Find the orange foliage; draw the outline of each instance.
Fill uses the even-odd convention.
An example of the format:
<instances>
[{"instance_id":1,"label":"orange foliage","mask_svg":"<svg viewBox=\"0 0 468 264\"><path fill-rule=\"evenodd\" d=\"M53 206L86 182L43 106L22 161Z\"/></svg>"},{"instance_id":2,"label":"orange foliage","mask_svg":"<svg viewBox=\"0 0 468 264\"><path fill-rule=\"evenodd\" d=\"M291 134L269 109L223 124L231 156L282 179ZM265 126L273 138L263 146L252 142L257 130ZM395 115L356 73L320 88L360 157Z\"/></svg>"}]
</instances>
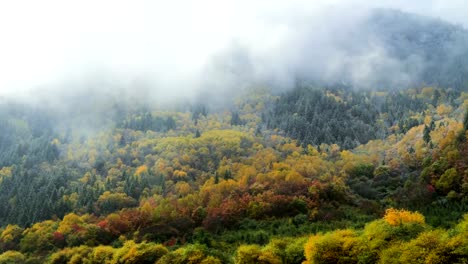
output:
<instances>
[{"instance_id":1,"label":"orange foliage","mask_svg":"<svg viewBox=\"0 0 468 264\"><path fill-rule=\"evenodd\" d=\"M402 209L400 210L392 208L388 208L390 209L387 209L385 214L384 219L387 223L393 226L397 226L403 224L412 223L421 224L425 224L425 220L423 215L417 212L412 212L405 210Z\"/></svg>"},{"instance_id":2,"label":"orange foliage","mask_svg":"<svg viewBox=\"0 0 468 264\"><path fill-rule=\"evenodd\" d=\"M148 173L148 167L146 165L142 165L140 166L136 169L135 174L137 176L139 176L144 173Z\"/></svg>"}]
</instances>

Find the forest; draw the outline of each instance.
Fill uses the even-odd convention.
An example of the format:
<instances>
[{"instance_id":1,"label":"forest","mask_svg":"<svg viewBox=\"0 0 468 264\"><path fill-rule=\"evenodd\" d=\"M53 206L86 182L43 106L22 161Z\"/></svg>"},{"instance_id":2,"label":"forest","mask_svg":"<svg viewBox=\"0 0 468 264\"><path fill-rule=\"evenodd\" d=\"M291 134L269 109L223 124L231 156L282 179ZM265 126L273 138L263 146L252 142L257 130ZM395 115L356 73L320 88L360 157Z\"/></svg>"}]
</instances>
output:
<instances>
[{"instance_id":1,"label":"forest","mask_svg":"<svg viewBox=\"0 0 468 264\"><path fill-rule=\"evenodd\" d=\"M29 10L0 3L0 30L2 37L0 55L0 264L141 264L277 264L468 263L468 62L468 24L465 13L447 16L464 8L413 8L427 1L408 4L383 5L369 1L310 1L292 1L287 6L269 1L257 5L235 1L226 7L200 1L172 5L142 1L129 6L113 1L79 5L70 7L44 1ZM347 7L343 2L360 3L363 9Z\"/></svg>"},{"instance_id":2,"label":"forest","mask_svg":"<svg viewBox=\"0 0 468 264\"><path fill-rule=\"evenodd\" d=\"M428 87L387 92L365 91L343 88L320 88L299 86L282 94L276 94L265 88L254 89L238 99L230 109L221 111L202 104L195 104L186 110L151 110L147 107L128 109L113 118L113 126L100 129L98 133L82 134L65 127L46 109L11 103L1 108L0 211L0 250L0 263L428 263L465 263L468 259L468 139L468 93L459 90Z\"/></svg>"}]
</instances>

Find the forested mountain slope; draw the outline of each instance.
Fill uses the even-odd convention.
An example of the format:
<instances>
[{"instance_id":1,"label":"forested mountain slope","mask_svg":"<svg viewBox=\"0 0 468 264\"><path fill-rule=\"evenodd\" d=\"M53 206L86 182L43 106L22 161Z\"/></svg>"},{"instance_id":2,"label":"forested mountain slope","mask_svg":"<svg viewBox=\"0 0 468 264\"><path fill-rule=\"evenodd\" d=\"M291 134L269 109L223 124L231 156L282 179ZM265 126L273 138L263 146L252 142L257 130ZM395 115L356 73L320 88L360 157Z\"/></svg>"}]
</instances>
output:
<instances>
[{"instance_id":1,"label":"forested mountain slope","mask_svg":"<svg viewBox=\"0 0 468 264\"><path fill-rule=\"evenodd\" d=\"M373 139L383 139L392 133L406 133L410 128L424 123L420 116L418 119L416 114L425 111L428 107L435 108L441 105L450 105L459 106L462 101L456 99L460 96L460 92L452 89L440 90L430 88L410 89L404 93L396 91L386 92L367 92L344 89L316 89L309 87L303 87L294 89L277 99L269 109L262 116L263 122L269 129L280 128L289 136L296 139L305 146L309 144L316 145L323 143L331 144L335 143L346 149L353 148L359 145L364 144Z\"/></svg>"},{"instance_id":2,"label":"forested mountain slope","mask_svg":"<svg viewBox=\"0 0 468 264\"><path fill-rule=\"evenodd\" d=\"M374 11L366 23L371 36L375 36L375 41L379 42L383 44L388 54L402 63L402 68L406 74L417 76L413 80L413 85L432 85L442 87L449 87L457 89L466 89L468 82L468 66L465 61L468 55L468 31L462 27L451 24L437 19L384 9ZM395 76L387 76L390 78L395 78Z\"/></svg>"},{"instance_id":3,"label":"forested mountain slope","mask_svg":"<svg viewBox=\"0 0 468 264\"><path fill-rule=\"evenodd\" d=\"M468 33L464 28L426 17L389 10L375 10L358 24L337 33L341 61L333 74L320 78L308 72L297 74L292 88L239 88L227 94L235 96L216 103L217 96L160 105L152 101L149 86L134 89L143 92L123 99L103 92L92 94L93 88L77 95L58 96L61 100L26 102L3 99L0 103L0 263L270 263L468 263L468 80ZM353 37L352 45L341 41Z\"/></svg>"},{"instance_id":4,"label":"forested mountain slope","mask_svg":"<svg viewBox=\"0 0 468 264\"><path fill-rule=\"evenodd\" d=\"M349 21L347 25L334 28L326 37L330 47L322 47L314 45L317 39L306 40L309 45L302 50L303 56L308 59L302 66L307 69L313 68L300 75L300 80L311 81L318 81L322 84L344 84L357 88L376 89L388 89L392 90L406 88L429 86L452 88L465 91L468 84L468 67L466 61L468 54L468 31L460 25L454 25L439 19L390 9L376 9L356 21ZM315 50L310 51L308 46L312 49L317 49L324 53L324 57L308 55Z\"/></svg>"},{"instance_id":5,"label":"forested mountain slope","mask_svg":"<svg viewBox=\"0 0 468 264\"><path fill-rule=\"evenodd\" d=\"M127 259L149 258L153 262L164 254L159 263L171 263L184 256L198 255L201 260L228 263L252 254L262 254L266 249L242 245L235 254L235 250L242 243L266 244L271 240L278 248L290 238L338 228L362 228L365 222L380 217L386 208L397 207L418 210L427 216L423 228L417 228L412 238L431 227L453 228L467 210L466 111L468 94L452 90L428 88L392 92L378 92L301 88L276 96L261 88L240 99L230 111L210 111L208 106L196 105L191 111L171 112L142 110L125 112L113 126L88 136L53 131L54 123L41 125L28 121L46 114L40 111L22 112L22 126L16 125L17 112L2 110L6 129L15 129L15 133L29 136L30 147L23 150L19 137L6 141L12 154L2 159L0 190L2 230L0 244L4 252L0 259L27 259L32 263L64 263L75 258L90 261L101 258L118 263L138 263ZM306 238L294 243L294 260L284 263L299 263L304 259L303 248ZM270 253L273 260L281 257L281 253ZM17 156L20 162L11 163L9 158ZM314 132L302 135L293 131L310 131ZM355 144L340 148L346 141ZM34 140L34 135L45 142Z\"/></svg>"}]
</instances>

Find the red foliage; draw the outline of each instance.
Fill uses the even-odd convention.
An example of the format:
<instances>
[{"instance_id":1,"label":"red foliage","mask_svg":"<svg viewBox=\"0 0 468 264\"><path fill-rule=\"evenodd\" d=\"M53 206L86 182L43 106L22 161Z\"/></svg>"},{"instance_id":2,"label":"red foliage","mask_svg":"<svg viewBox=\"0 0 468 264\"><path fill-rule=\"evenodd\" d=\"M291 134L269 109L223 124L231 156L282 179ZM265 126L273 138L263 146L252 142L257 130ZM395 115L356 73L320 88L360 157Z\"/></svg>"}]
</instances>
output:
<instances>
[{"instance_id":1,"label":"red foliage","mask_svg":"<svg viewBox=\"0 0 468 264\"><path fill-rule=\"evenodd\" d=\"M53 240L57 242L60 242L65 240L65 239L64 235L60 232L57 231L53 233Z\"/></svg>"},{"instance_id":2,"label":"red foliage","mask_svg":"<svg viewBox=\"0 0 468 264\"><path fill-rule=\"evenodd\" d=\"M207 216L203 222L203 226L208 230L216 230L222 226L227 226L235 224L241 219L245 217L247 211L248 205L251 200L251 196L249 194L245 194L240 197L234 197L228 198L223 201L219 207L211 208L207 208Z\"/></svg>"},{"instance_id":3,"label":"red foliage","mask_svg":"<svg viewBox=\"0 0 468 264\"><path fill-rule=\"evenodd\" d=\"M131 224L132 228L132 229L136 229L142 225L142 218L143 220L142 214L139 210L135 209L123 209L119 214L122 219Z\"/></svg>"},{"instance_id":4,"label":"red foliage","mask_svg":"<svg viewBox=\"0 0 468 264\"><path fill-rule=\"evenodd\" d=\"M177 241L177 239L173 237L174 238L172 238L169 240L163 243L164 246L166 246L170 247L176 245Z\"/></svg>"},{"instance_id":5,"label":"red foliage","mask_svg":"<svg viewBox=\"0 0 468 264\"><path fill-rule=\"evenodd\" d=\"M72 225L72 228L75 234L76 233L77 233L84 230L84 228L75 223Z\"/></svg>"},{"instance_id":6,"label":"red foliage","mask_svg":"<svg viewBox=\"0 0 468 264\"><path fill-rule=\"evenodd\" d=\"M103 220L99 222L98 221L97 226L102 229L107 229L109 224L107 220Z\"/></svg>"},{"instance_id":7,"label":"red foliage","mask_svg":"<svg viewBox=\"0 0 468 264\"><path fill-rule=\"evenodd\" d=\"M426 186L428 192L433 193L435 192L435 189L433 185L429 184Z\"/></svg>"},{"instance_id":8,"label":"red foliage","mask_svg":"<svg viewBox=\"0 0 468 264\"><path fill-rule=\"evenodd\" d=\"M308 189L310 183L306 182L307 181L299 182L289 182L285 181L287 182L282 182L272 187L272 189L275 193L283 195L292 195L296 196L301 195L307 195Z\"/></svg>"},{"instance_id":9,"label":"red foliage","mask_svg":"<svg viewBox=\"0 0 468 264\"><path fill-rule=\"evenodd\" d=\"M123 234L129 231L131 227L131 223L126 220L119 215L111 215L106 218L106 220L108 223L107 227L107 231L116 236Z\"/></svg>"}]
</instances>

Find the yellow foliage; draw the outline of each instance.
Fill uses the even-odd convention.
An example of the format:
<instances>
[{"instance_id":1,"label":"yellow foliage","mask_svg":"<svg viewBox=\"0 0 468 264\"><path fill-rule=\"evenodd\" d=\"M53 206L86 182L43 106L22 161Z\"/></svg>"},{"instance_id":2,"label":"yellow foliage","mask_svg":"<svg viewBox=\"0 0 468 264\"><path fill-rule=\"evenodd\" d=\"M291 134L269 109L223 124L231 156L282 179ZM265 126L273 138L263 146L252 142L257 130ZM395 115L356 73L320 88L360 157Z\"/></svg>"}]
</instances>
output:
<instances>
[{"instance_id":1,"label":"yellow foliage","mask_svg":"<svg viewBox=\"0 0 468 264\"><path fill-rule=\"evenodd\" d=\"M187 177L187 173L183 171L179 170L175 170L173 173L173 175L174 177L179 179L183 179Z\"/></svg>"},{"instance_id":2,"label":"yellow foliage","mask_svg":"<svg viewBox=\"0 0 468 264\"><path fill-rule=\"evenodd\" d=\"M436 109L438 115L443 116L447 115L453 111L453 108L450 106L444 105L446 104L442 104L437 107L437 111Z\"/></svg>"},{"instance_id":3,"label":"yellow foliage","mask_svg":"<svg viewBox=\"0 0 468 264\"><path fill-rule=\"evenodd\" d=\"M241 177L239 181L239 185L244 187L248 186L251 180L257 175L257 171L255 167L249 166L242 166L239 170L238 175L241 175Z\"/></svg>"},{"instance_id":4,"label":"yellow foliage","mask_svg":"<svg viewBox=\"0 0 468 264\"><path fill-rule=\"evenodd\" d=\"M286 177L286 181L290 182L299 183L303 182L304 180L304 179L299 173L294 170L293 170L289 172Z\"/></svg>"},{"instance_id":5,"label":"yellow foliage","mask_svg":"<svg viewBox=\"0 0 468 264\"><path fill-rule=\"evenodd\" d=\"M329 154L331 157L335 157L339 155L340 153L340 146L339 146L336 144L331 144L329 150Z\"/></svg>"},{"instance_id":6,"label":"yellow foliage","mask_svg":"<svg viewBox=\"0 0 468 264\"><path fill-rule=\"evenodd\" d=\"M12 167L4 167L0 169L0 177L11 177L12 175Z\"/></svg>"},{"instance_id":7,"label":"yellow foliage","mask_svg":"<svg viewBox=\"0 0 468 264\"><path fill-rule=\"evenodd\" d=\"M95 263L109 263L112 259L114 252L115 251L113 247L109 246L100 245L100 246L95 247L94 246L93 251L90 255L91 260Z\"/></svg>"},{"instance_id":8,"label":"yellow foliage","mask_svg":"<svg viewBox=\"0 0 468 264\"><path fill-rule=\"evenodd\" d=\"M424 87L421 92L422 95L427 98L430 98L434 92L434 88L432 87Z\"/></svg>"},{"instance_id":9,"label":"yellow foliage","mask_svg":"<svg viewBox=\"0 0 468 264\"><path fill-rule=\"evenodd\" d=\"M308 155L313 156L318 156L320 154L317 149L318 148L313 147L312 145L308 145L307 147L307 151Z\"/></svg>"},{"instance_id":10,"label":"yellow foliage","mask_svg":"<svg viewBox=\"0 0 468 264\"><path fill-rule=\"evenodd\" d=\"M355 231L347 229L348 230L338 230L334 232L323 235L316 235L311 237L305 245L304 251L307 261L303 262L304 264L323 263L352 263L357 262L350 258L358 243L358 237Z\"/></svg>"},{"instance_id":11,"label":"yellow foliage","mask_svg":"<svg viewBox=\"0 0 468 264\"><path fill-rule=\"evenodd\" d=\"M186 182L177 182L174 187L177 195L178 194L179 194L184 196L190 193L192 190L191 186Z\"/></svg>"},{"instance_id":12,"label":"yellow foliage","mask_svg":"<svg viewBox=\"0 0 468 264\"><path fill-rule=\"evenodd\" d=\"M303 149L294 142L292 143L287 143L282 145L281 147L281 151L287 153L292 153L296 152L300 153L302 150Z\"/></svg>"},{"instance_id":13,"label":"yellow foliage","mask_svg":"<svg viewBox=\"0 0 468 264\"><path fill-rule=\"evenodd\" d=\"M3 231L0 235L0 241L3 243L7 243L12 242L16 239L20 237L23 231L24 230L17 225L15 225L9 224Z\"/></svg>"},{"instance_id":14,"label":"yellow foliage","mask_svg":"<svg viewBox=\"0 0 468 264\"><path fill-rule=\"evenodd\" d=\"M60 143L59 139L55 138L51 141L52 146L53 145L58 146L60 145Z\"/></svg>"},{"instance_id":15,"label":"yellow foliage","mask_svg":"<svg viewBox=\"0 0 468 264\"><path fill-rule=\"evenodd\" d=\"M208 256L199 263L204 264L221 264L222 262L218 259L212 256Z\"/></svg>"},{"instance_id":16,"label":"yellow foliage","mask_svg":"<svg viewBox=\"0 0 468 264\"><path fill-rule=\"evenodd\" d=\"M235 263L238 264L253 264L257 263L272 264L281 263L281 259L270 252L268 248L262 250L261 246L255 245L242 245L237 248Z\"/></svg>"},{"instance_id":17,"label":"yellow foliage","mask_svg":"<svg viewBox=\"0 0 468 264\"><path fill-rule=\"evenodd\" d=\"M277 163L273 163L273 170L280 171L290 170L291 166L285 163L281 162L275 162Z\"/></svg>"},{"instance_id":18,"label":"yellow foliage","mask_svg":"<svg viewBox=\"0 0 468 264\"><path fill-rule=\"evenodd\" d=\"M141 174L148 173L148 167L146 165L142 165L140 166L136 169L135 174L136 176L140 176Z\"/></svg>"},{"instance_id":19,"label":"yellow foliage","mask_svg":"<svg viewBox=\"0 0 468 264\"><path fill-rule=\"evenodd\" d=\"M332 98L337 102L343 102L343 100L339 95L335 95L335 94L329 91L327 91L326 94L326 96Z\"/></svg>"},{"instance_id":20,"label":"yellow foliage","mask_svg":"<svg viewBox=\"0 0 468 264\"><path fill-rule=\"evenodd\" d=\"M89 182L91 177L92 177L91 173L87 172L88 173L85 173L83 177L79 180L80 182L85 184Z\"/></svg>"},{"instance_id":21,"label":"yellow foliage","mask_svg":"<svg viewBox=\"0 0 468 264\"><path fill-rule=\"evenodd\" d=\"M431 121L433 120L432 116L428 115L426 115L424 119L424 124L429 125L430 125Z\"/></svg>"},{"instance_id":22,"label":"yellow foliage","mask_svg":"<svg viewBox=\"0 0 468 264\"><path fill-rule=\"evenodd\" d=\"M412 212L405 210L402 209L400 210L392 208L388 208L390 209L387 209L385 214L384 219L387 223L393 226L398 226L398 225L410 223L425 224L425 220L423 215L417 212Z\"/></svg>"},{"instance_id":23,"label":"yellow foliage","mask_svg":"<svg viewBox=\"0 0 468 264\"><path fill-rule=\"evenodd\" d=\"M65 234L72 233L77 226L79 226L83 225L83 221L80 216L77 215L73 213L68 213L70 214L65 215L63 219L60 223L58 228L57 231L63 234Z\"/></svg>"},{"instance_id":24,"label":"yellow foliage","mask_svg":"<svg viewBox=\"0 0 468 264\"><path fill-rule=\"evenodd\" d=\"M21 252L15 251L6 251L0 255L0 264L6 263L4 264L19 263L25 263L26 259L26 258Z\"/></svg>"}]
</instances>

